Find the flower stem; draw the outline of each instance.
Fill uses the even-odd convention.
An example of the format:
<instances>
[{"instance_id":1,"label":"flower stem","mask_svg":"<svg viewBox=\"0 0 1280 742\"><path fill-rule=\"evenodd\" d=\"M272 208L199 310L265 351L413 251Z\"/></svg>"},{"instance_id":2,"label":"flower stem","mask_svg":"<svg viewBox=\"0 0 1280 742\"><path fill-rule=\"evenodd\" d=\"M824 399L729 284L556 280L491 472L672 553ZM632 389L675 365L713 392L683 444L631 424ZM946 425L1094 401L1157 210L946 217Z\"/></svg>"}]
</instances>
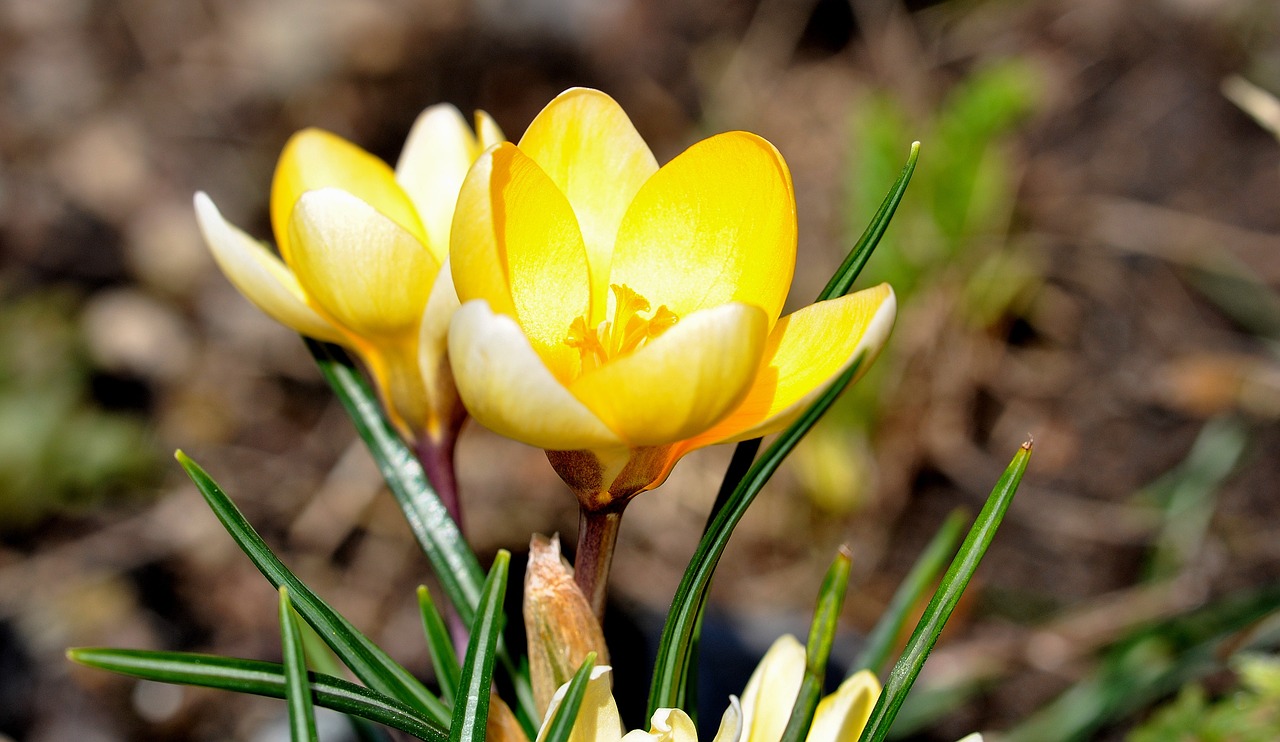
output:
<instances>
[{"instance_id":1,"label":"flower stem","mask_svg":"<svg viewBox=\"0 0 1280 742\"><path fill-rule=\"evenodd\" d=\"M460 535L465 538L460 500L456 481L454 455L456 439L456 434L444 436L440 441L424 435L414 445L416 455L423 468L427 479L457 526ZM469 640L469 631L452 602L445 602L444 617L459 658L464 657Z\"/></svg>"},{"instance_id":2,"label":"flower stem","mask_svg":"<svg viewBox=\"0 0 1280 742\"><path fill-rule=\"evenodd\" d=\"M622 507L618 506L607 510L592 511L580 510L578 541L575 563L575 580L585 595L597 619L603 622L607 582L622 515Z\"/></svg>"}]
</instances>

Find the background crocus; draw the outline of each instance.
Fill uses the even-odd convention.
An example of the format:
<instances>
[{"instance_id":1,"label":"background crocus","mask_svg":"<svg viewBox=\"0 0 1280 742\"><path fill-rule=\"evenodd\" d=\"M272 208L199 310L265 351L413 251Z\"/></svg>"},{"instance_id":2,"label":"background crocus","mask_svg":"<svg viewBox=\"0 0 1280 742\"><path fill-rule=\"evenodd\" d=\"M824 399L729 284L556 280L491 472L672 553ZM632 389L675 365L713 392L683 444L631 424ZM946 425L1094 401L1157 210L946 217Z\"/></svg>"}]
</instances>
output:
<instances>
[{"instance_id":1,"label":"background crocus","mask_svg":"<svg viewBox=\"0 0 1280 742\"><path fill-rule=\"evenodd\" d=\"M202 233L220 268L241 293L273 318L307 336L344 345L361 359L376 385L391 421L415 448L455 518L459 518L452 468L452 451L458 429L465 418L446 357L446 330L458 302L447 265L450 231L457 194L469 166L484 149L502 140L502 133L486 113L476 113L476 135L453 106L439 105L427 109L416 120L394 172L386 163L336 135L313 128L299 132L288 141L278 163L271 189L270 217L280 257L224 219L208 195L197 193L194 205Z\"/></svg>"},{"instance_id":2,"label":"background crocus","mask_svg":"<svg viewBox=\"0 0 1280 742\"><path fill-rule=\"evenodd\" d=\"M474 418L495 431L541 448L582 505L576 576L598 612L603 608L603 585L622 509L633 495L661 484L679 457L703 446L775 433L795 418L829 381L861 357L864 368L886 339L895 313L894 295L887 285L809 306L780 319L795 264L796 228L793 187L784 159L770 143L752 134L734 131L698 142L661 169L619 105L598 90L572 89L558 96L534 119L518 145L504 144L480 156L461 188L453 229L451 262L461 307L449 332L450 354L460 393Z\"/></svg>"}]
</instances>

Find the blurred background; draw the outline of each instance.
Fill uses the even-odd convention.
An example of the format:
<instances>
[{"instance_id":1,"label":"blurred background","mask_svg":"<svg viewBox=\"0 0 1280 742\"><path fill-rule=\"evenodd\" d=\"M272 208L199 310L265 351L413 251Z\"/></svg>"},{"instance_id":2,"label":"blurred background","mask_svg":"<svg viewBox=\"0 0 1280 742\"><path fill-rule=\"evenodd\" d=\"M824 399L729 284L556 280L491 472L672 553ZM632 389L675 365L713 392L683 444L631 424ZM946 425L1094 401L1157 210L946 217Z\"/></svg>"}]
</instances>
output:
<instances>
[{"instance_id":1,"label":"blurred background","mask_svg":"<svg viewBox=\"0 0 1280 742\"><path fill-rule=\"evenodd\" d=\"M902 308L889 349L762 494L731 543L713 590L726 687L736 691L767 643L784 629L803 635L823 571L842 542L852 546L855 573L836 659L847 661L920 551L953 508L975 511L1027 433L1037 440L1030 473L984 565L927 668L901 733L917 740L953 740L972 730L1021 728L1022 739L1123 739L1136 724L1150 729L1183 680L1196 679L1175 704L1187 718L1210 718L1218 694L1280 730L1280 673L1263 661L1237 673L1212 662L1157 687L1124 668L1182 668L1184 613L1199 609L1201 638L1250 642L1220 609L1238 595L1280 584L1280 154L1273 92L1280 91L1280 7L1271 0L761 0L531 0L200 0L0 0L0 739L48 741L284 739L282 702L134 682L66 663L66 646L109 645L279 658L274 592L228 538L170 458L179 446L211 472L300 576L416 673L430 673L412 588L432 577L397 508L299 339L244 301L216 270L196 231L190 196L205 189L232 221L267 239L267 195L276 156L290 133L307 126L327 127L393 162L417 112L438 101L490 112L512 139L559 90L593 85L616 97L663 162L708 133L747 128L775 142L793 169L800 217L800 253L791 306L811 302L863 228L917 139L924 142L918 170L895 221L860 282L892 281ZM689 456L666 485L631 504L614 567L610 630L638 646L659 626L729 458L727 448ZM576 532L576 504L538 452L469 425L459 445L460 480L474 546L486 561L498 547L524 552L531 532ZM648 660L616 656L620 700L634 727L643 708ZM1031 716L1054 700L1064 717Z\"/></svg>"}]
</instances>

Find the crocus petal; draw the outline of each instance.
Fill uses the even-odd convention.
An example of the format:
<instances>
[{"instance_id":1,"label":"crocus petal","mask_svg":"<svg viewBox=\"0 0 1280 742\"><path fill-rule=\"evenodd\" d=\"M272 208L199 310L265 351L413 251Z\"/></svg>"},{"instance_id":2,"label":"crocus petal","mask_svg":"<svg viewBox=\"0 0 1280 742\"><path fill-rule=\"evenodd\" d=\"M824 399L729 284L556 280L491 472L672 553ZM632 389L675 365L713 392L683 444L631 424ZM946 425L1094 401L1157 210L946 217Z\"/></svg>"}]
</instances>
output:
<instances>
[{"instance_id":1,"label":"crocus petal","mask_svg":"<svg viewBox=\"0 0 1280 742\"><path fill-rule=\"evenodd\" d=\"M663 708L656 710L651 719L651 727L649 731L635 730L626 734L622 739L626 742L698 742L696 726L690 717L681 709Z\"/></svg>"},{"instance_id":2,"label":"crocus petal","mask_svg":"<svg viewBox=\"0 0 1280 742\"><path fill-rule=\"evenodd\" d=\"M805 663L805 649L792 635L784 635L775 641L752 675L742 696L743 724L746 735L745 742L776 742L780 739L788 721L803 678Z\"/></svg>"},{"instance_id":3,"label":"crocus petal","mask_svg":"<svg viewBox=\"0 0 1280 742\"><path fill-rule=\"evenodd\" d=\"M427 287L433 284L440 266L413 235L360 199L343 190L325 189L304 194L293 211L288 228L295 250L291 264L304 290L321 311L356 335L370 339L416 333L425 307Z\"/></svg>"},{"instance_id":4,"label":"crocus petal","mask_svg":"<svg viewBox=\"0 0 1280 742\"><path fill-rule=\"evenodd\" d=\"M543 449L564 450L615 448L624 445L606 425L562 386L545 366L515 322L509 317L492 312L483 300L466 303L454 313L449 334L449 356L461 398L474 418L495 432Z\"/></svg>"},{"instance_id":5,"label":"crocus petal","mask_svg":"<svg viewBox=\"0 0 1280 742\"><path fill-rule=\"evenodd\" d=\"M569 742L618 742L622 737L622 724L611 691L611 668L607 666L596 666L591 673L577 717L569 737ZM550 721L562 702L568 688L568 682L556 692L547 711L537 738L541 742L544 738Z\"/></svg>"},{"instance_id":6,"label":"crocus petal","mask_svg":"<svg viewBox=\"0 0 1280 742\"><path fill-rule=\"evenodd\" d=\"M447 336L451 318L460 305L452 280L450 268L447 263L441 267L427 300L421 325L418 349L419 365L430 402L434 419L432 423L441 429L427 431L436 436L460 424L466 416L458 396L447 353Z\"/></svg>"},{"instance_id":7,"label":"crocus petal","mask_svg":"<svg viewBox=\"0 0 1280 742\"><path fill-rule=\"evenodd\" d=\"M869 367L888 337L896 312L896 297L887 283L873 288L806 307L781 319L770 335L763 354L764 361L750 391L740 406L713 428L681 445L682 452L721 442L758 437L782 429L802 413L824 390L827 384L860 358L863 370Z\"/></svg>"},{"instance_id":8,"label":"crocus petal","mask_svg":"<svg viewBox=\"0 0 1280 742\"><path fill-rule=\"evenodd\" d=\"M846 679L834 693L821 700L817 708L806 742L851 742L859 737L872 711L881 690L878 680L871 672L863 670Z\"/></svg>"},{"instance_id":9,"label":"crocus petal","mask_svg":"<svg viewBox=\"0 0 1280 742\"><path fill-rule=\"evenodd\" d=\"M287 143L278 162L271 188L271 219L278 245L286 263L292 265L293 251L288 229L292 212L302 195L310 191L334 187L345 190L362 200L407 231L424 245L428 239L412 202L395 180L395 175L387 164L355 145L333 134L317 129L306 129L294 135Z\"/></svg>"},{"instance_id":10,"label":"crocus petal","mask_svg":"<svg viewBox=\"0 0 1280 742\"><path fill-rule=\"evenodd\" d=\"M474 154L477 156L491 147L507 140L501 129L491 116L483 111L476 111L475 116L475 129L477 140L477 146Z\"/></svg>"},{"instance_id":11,"label":"crocus petal","mask_svg":"<svg viewBox=\"0 0 1280 742\"><path fill-rule=\"evenodd\" d=\"M215 260L228 280L247 298L273 319L304 335L330 342L340 342L344 339L339 331L307 305L305 295L294 274L261 244L225 220L209 197L202 192L195 195L194 202L199 227Z\"/></svg>"},{"instance_id":12,"label":"crocus petal","mask_svg":"<svg viewBox=\"0 0 1280 742\"><path fill-rule=\"evenodd\" d=\"M739 699L730 694L728 707L722 716L721 723L712 742L740 742L743 730L743 714Z\"/></svg>"},{"instance_id":13,"label":"crocus petal","mask_svg":"<svg viewBox=\"0 0 1280 742\"><path fill-rule=\"evenodd\" d=\"M623 218L613 256L610 284L625 284L657 306L664 305L681 317L703 308L738 301L755 305L767 312L770 328L779 316L793 275L796 251L796 223L794 197L787 166L775 148L760 137L742 132L729 132L698 142L658 171L642 187Z\"/></svg>"},{"instance_id":14,"label":"crocus petal","mask_svg":"<svg viewBox=\"0 0 1280 742\"><path fill-rule=\"evenodd\" d=\"M976 732L970 734L966 736L957 742L985 742L982 734Z\"/></svg>"},{"instance_id":15,"label":"crocus petal","mask_svg":"<svg viewBox=\"0 0 1280 742\"><path fill-rule=\"evenodd\" d=\"M573 88L562 93L549 103L531 122L519 144L520 150L536 161L567 198L577 217L590 262L594 303L591 326L602 320L609 281L610 259L623 215L640 188L658 168L655 158L622 109L611 97L599 91L583 88Z\"/></svg>"},{"instance_id":16,"label":"crocus petal","mask_svg":"<svg viewBox=\"0 0 1280 742\"><path fill-rule=\"evenodd\" d=\"M588 263L582 240L570 203L536 163L511 144L502 144L480 156L467 176L460 193L454 220L451 257L454 282L461 302L484 298L496 312L517 318L538 353L562 382L574 376L580 365L580 353L564 343L574 319L585 314L590 306Z\"/></svg>"},{"instance_id":17,"label":"crocus petal","mask_svg":"<svg viewBox=\"0 0 1280 742\"><path fill-rule=\"evenodd\" d=\"M438 104L423 111L413 125L396 167L395 177L414 204L427 234L427 246L442 264L448 252L450 227L459 189L466 174L477 154L475 138L460 112L452 105Z\"/></svg>"},{"instance_id":18,"label":"crocus petal","mask_svg":"<svg viewBox=\"0 0 1280 742\"><path fill-rule=\"evenodd\" d=\"M673 443L705 431L738 405L749 388L759 364L767 332L767 317L758 307L740 303L730 303L685 316L675 325L634 352L583 374L570 385L571 392L631 446L657 446Z\"/></svg>"}]
</instances>

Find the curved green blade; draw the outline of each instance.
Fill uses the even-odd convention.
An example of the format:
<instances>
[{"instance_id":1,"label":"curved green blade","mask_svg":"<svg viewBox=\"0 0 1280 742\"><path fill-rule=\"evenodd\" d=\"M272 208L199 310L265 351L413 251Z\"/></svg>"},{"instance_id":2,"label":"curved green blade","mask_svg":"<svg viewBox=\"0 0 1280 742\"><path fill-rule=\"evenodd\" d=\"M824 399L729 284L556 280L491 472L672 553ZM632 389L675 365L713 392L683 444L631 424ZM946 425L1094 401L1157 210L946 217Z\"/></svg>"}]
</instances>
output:
<instances>
[{"instance_id":1,"label":"curved green blade","mask_svg":"<svg viewBox=\"0 0 1280 742\"><path fill-rule=\"evenodd\" d=\"M476 615L471 627L470 638L457 690L450 729L450 742L485 742L492 678L498 641L505 617L503 607L510 556L509 552L500 549L484 585Z\"/></svg>"},{"instance_id":2,"label":"curved green blade","mask_svg":"<svg viewBox=\"0 0 1280 742\"><path fill-rule=\"evenodd\" d=\"M301 634L288 595L288 588L282 585L279 589L279 617L282 639L283 661L286 683L286 699L288 706L291 737L292 742L318 742L313 701L306 666Z\"/></svg>"}]
</instances>

